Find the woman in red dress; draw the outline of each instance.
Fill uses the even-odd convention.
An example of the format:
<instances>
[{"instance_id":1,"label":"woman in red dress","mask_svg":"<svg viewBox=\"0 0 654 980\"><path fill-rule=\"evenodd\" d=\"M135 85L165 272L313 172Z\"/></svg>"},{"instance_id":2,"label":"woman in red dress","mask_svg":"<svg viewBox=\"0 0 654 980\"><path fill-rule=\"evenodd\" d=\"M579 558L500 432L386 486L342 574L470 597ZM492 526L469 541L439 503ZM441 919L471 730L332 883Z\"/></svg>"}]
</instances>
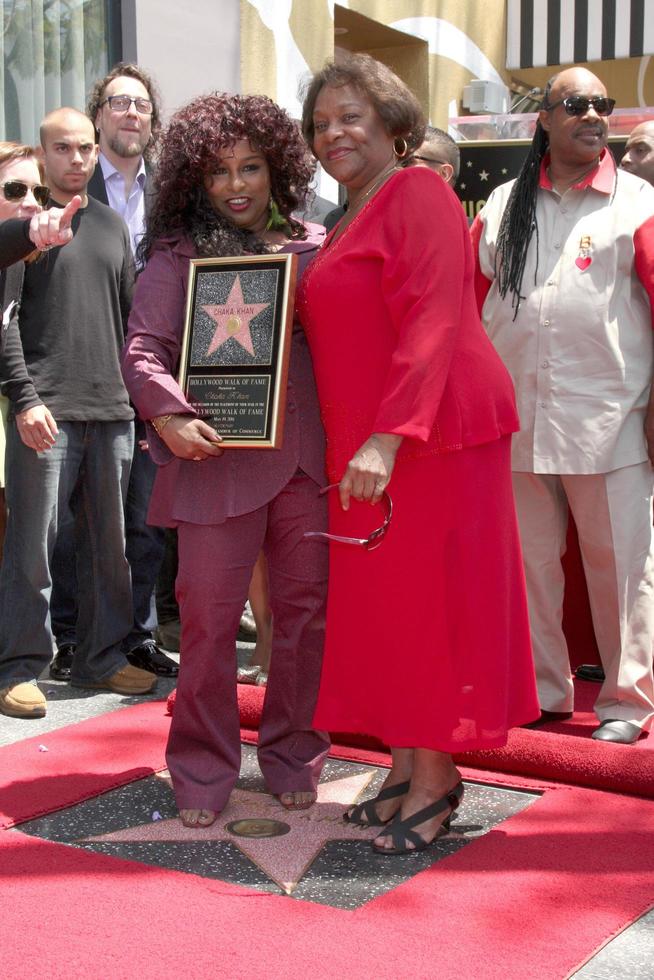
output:
<instances>
[{"instance_id":1,"label":"woman in red dress","mask_svg":"<svg viewBox=\"0 0 654 980\"><path fill-rule=\"evenodd\" d=\"M379 796L349 809L345 819L362 824L387 824L372 845L382 855L422 849L446 830L464 791L451 753L505 745L508 729L538 717L521 558L511 487L509 435L519 427L511 380L486 336L477 314L472 286L473 260L465 216L458 200L439 176L423 168L400 169L399 161L423 142L424 120L416 99L390 70L365 55L356 55L320 71L308 87L303 116L304 134L324 169L347 188L349 207L302 281L298 310L310 342L327 441L328 478L339 486L330 496L330 532L359 539L380 521L377 506L388 487L395 514L382 544L374 550L343 543L331 544L327 632L321 686L314 724L320 729L373 733L392 747L393 764Z\"/></svg>"}]
</instances>

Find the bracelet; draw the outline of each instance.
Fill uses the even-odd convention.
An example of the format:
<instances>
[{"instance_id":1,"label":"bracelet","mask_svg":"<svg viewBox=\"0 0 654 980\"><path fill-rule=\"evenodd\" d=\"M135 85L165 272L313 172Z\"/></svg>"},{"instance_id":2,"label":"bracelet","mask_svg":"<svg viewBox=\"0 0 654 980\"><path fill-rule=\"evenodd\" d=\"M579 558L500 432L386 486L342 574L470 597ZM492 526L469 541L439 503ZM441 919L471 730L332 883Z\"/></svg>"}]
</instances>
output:
<instances>
[{"instance_id":1,"label":"bracelet","mask_svg":"<svg viewBox=\"0 0 654 980\"><path fill-rule=\"evenodd\" d=\"M151 418L150 422L159 436L161 436L163 430L169 422L173 417L173 413Z\"/></svg>"}]
</instances>

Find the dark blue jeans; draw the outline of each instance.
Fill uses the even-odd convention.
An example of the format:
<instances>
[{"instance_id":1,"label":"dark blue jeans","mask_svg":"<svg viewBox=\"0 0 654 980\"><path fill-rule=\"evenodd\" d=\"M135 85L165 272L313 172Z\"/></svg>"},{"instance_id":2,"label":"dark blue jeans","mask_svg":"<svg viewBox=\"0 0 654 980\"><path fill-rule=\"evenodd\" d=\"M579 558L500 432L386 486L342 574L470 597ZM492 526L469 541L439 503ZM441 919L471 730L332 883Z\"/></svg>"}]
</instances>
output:
<instances>
[{"instance_id":1,"label":"dark blue jeans","mask_svg":"<svg viewBox=\"0 0 654 980\"><path fill-rule=\"evenodd\" d=\"M0 572L0 687L37 678L51 660L53 645L49 609L52 580L51 570L60 515L71 511L75 521L75 548L78 565L78 644L71 674L76 682L105 680L127 663L121 647L133 621L129 567L125 555L124 502L126 498L133 447L133 422L60 422L56 444L47 452L37 453L23 444L12 418L7 432L7 500L9 511L3 563Z\"/></svg>"},{"instance_id":2,"label":"dark blue jeans","mask_svg":"<svg viewBox=\"0 0 654 980\"><path fill-rule=\"evenodd\" d=\"M131 571L134 620L131 629L123 644L123 651L129 652L145 640L150 639L157 624L155 600L155 585L163 559L166 533L161 528L151 527L146 524L147 512L157 467L147 452L139 448L138 439L145 439L145 425L137 420L135 433L136 437L125 510L126 552ZM77 582L73 517L70 513L61 518L55 550L52 593L50 606L53 631L58 648L65 644L76 643L77 597Z\"/></svg>"}]
</instances>

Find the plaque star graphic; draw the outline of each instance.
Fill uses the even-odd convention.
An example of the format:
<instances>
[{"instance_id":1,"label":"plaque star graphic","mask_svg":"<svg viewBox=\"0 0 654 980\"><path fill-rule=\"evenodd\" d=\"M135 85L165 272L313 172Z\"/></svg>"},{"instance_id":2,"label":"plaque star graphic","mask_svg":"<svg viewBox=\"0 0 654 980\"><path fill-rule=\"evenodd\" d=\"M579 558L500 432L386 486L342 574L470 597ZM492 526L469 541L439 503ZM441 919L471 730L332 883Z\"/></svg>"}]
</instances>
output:
<instances>
[{"instance_id":1,"label":"plaque star graphic","mask_svg":"<svg viewBox=\"0 0 654 980\"><path fill-rule=\"evenodd\" d=\"M468 168L472 168L473 164L472 160L468 160L466 164L466 165Z\"/></svg>"},{"instance_id":2,"label":"plaque star graphic","mask_svg":"<svg viewBox=\"0 0 654 980\"><path fill-rule=\"evenodd\" d=\"M484 170L482 170L479 174L480 180L483 181L488 181L489 173Z\"/></svg>"},{"instance_id":3,"label":"plaque star graphic","mask_svg":"<svg viewBox=\"0 0 654 980\"><path fill-rule=\"evenodd\" d=\"M362 773L319 784L317 804L307 810L288 811L273 797L265 793L237 789L232 792L228 805L210 828L185 828L179 819L158 820L117 831L85 838L77 843L106 842L192 842L223 841L237 846L241 852L289 896L307 872L326 843L332 840L371 840L379 834L379 827L360 827L343 821L343 811L364 792L374 774ZM259 821L274 821L291 828L280 836L252 837L238 836L227 828L237 821L247 822L251 826Z\"/></svg>"},{"instance_id":4,"label":"plaque star graphic","mask_svg":"<svg viewBox=\"0 0 654 980\"><path fill-rule=\"evenodd\" d=\"M247 352L254 356L254 351L250 328L251 320L268 307L271 303L246 303L243 297L239 274L237 274L232 288L225 304L219 305L203 305L202 309L214 320L217 326L207 352L209 356L231 338L238 342Z\"/></svg>"},{"instance_id":5,"label":"plaque star graphic","mask_svg":"<svg viewBox=\"0 0 654 980\"><path fill-rule=\"evenodd\" d=\"M508 173L508 169L506 167L502 167L501 170L502 175L506 175Z\"/></svg>"}]
</instances>

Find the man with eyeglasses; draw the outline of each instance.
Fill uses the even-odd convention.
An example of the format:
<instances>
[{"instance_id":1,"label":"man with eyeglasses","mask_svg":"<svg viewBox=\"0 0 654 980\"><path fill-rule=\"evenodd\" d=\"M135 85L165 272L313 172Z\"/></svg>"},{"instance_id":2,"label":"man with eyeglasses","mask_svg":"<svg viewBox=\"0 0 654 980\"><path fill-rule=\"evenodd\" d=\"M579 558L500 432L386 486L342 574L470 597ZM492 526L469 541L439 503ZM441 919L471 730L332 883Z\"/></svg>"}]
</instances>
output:
<instances>
[{"instance_id":1,"label":"man with eyeglasses","mask_svg":"<svg viewBox=\"0 0 654 980\"><path fill-rule=\"evenodd\" d=\"M98 163L89 183L89 193L118 212L128 225L134 253L144 233L148 209L149 181L151 174L151 161L160 128L160 112L158 96L151 78L135 64L118 63L106 76L95 83L88 99L87 114L94 124L98 135L99 154Z\"/></svg>"},{"instance_id":2,"label":"man with eyeglasses","mask_svg":"<svg viewBox=\"0 0 654 980\"><path fill-rule=\"evenodd\" d=\"M149 201L150 161L160 126L159 100L152 79L135 64L118 63L106 76L95 83L89 96L86 112L96 129L99 149L98 160L88 185L89 195L108 205L121 216L127 225L134 256L145 229ZM158 627L153 592L164 553L164 532L145 523L156 467L142 446L145 439L144 425L138 418L135 423L135 444L125 511L126 553L131 572L134 621L122 647L132 665L162 676L174 677L178 672L177 664L161 652L154 642L153 630ZM76 645L77 589L72 521L62 526L55 556L55 575L51 605L52 623L58 651L50 668L50 676L58 680L69 680Z\"/></svg>"},{"instance_id":3,"label":"man with eyeglasses","mask_svg":"<svg viewBox=\"0 0 654 980\"><path fill-rule=\"evenodd\" d=\"M605 675L594 709L599 721L593 739L630 744L651 727L654 711L652 656L654 641L654 547L652 521L654 418L650 397L653 367L652 306L654 299L654 187L617 168L607 147L608 118L615 105L600 80L584 68L560 71L547 85L530 152L517 179L495 189L471 228L478 255L477 295L487 332L514 378L522 429L513 439L514 486L525 562L533 645L541 708L540 724L571 717L574 693L567 648L561 624L564 583L562 564L569 511L576 523L592 611L595 634Z\"/></svg>"},{"instance_id":4,"label":"man with eyeglasses","mask_svg":"<svg viewBox=\"0 0 654 980\"><path fill-rule=\"evenodd\" d=\"M454 139L441 129L430 125L426 127L424 141L411 157L408 165L412 165L426 167L439 174L448 185L454 187L457 181L460 170L460 151Z\"/></svg>"}]
</instances>

